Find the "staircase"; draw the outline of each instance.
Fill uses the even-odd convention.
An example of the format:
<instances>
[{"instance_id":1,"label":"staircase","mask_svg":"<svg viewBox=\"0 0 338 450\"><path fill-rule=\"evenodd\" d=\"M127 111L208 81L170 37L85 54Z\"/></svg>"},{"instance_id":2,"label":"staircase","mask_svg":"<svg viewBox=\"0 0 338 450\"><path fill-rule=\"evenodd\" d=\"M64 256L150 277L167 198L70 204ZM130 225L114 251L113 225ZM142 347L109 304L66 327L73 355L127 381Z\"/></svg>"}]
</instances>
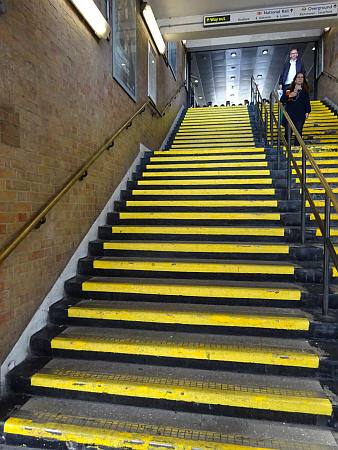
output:
<instances>
[{"instance_id":1,"label":"staircase","mask_svg":"<svg viewBox=\"0 0 338 450\"><path fill-rule=\"evenodd\" d=\"M284 450L289 449L326 450L338 448L334 436L334 428L337 424L338 320L336 309L331 309L328 317L321 317L322 248L320 234L310 213L307 218L306 245L300 245L300 205L299 186L294 177L291 200L286 199L286 160L277 171L275 150L256 146L247 107L189 108L167 152L156 151L144 160L105 225L98 230L98 239L89 245L89 256L79 261L77 276L66 283L65 297L50 309L50 325L31 339L32 357L13 370L9 379L18 405L4 416L2 425L5 444L78 449L88 448L169 449L255 449ZM338 308L337 273L332 271L331 308ZM335 170L335 156L326 158L325 168ZM334 235L338 236L338 217L333 217ZM314 181L317 203L323 194Z\"/></svg>"}]
</instances>

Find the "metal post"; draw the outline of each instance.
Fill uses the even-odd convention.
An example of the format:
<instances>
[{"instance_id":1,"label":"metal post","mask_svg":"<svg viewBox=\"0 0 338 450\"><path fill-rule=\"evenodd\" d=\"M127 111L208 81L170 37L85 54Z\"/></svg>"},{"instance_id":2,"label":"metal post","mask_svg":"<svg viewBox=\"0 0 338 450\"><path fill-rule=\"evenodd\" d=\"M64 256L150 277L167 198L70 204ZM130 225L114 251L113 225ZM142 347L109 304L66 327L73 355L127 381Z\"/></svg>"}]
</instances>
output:
<instances>
[{"instance_id":1,"label":"metal post","mask_svg":"<svg viewBox=\"0 0 338 450\"><path fill-rule=\"evenodd\" d=\"M291 128L289 124L288 123L287 134L287 138L288 136L287 143L287 154L288 152L287 159L287 197L289 201L291 198Z\"/></svg>"},{"instance_id":2,"label":"metal post","mask_svg":"<svg viewBox=\"0 0 338 450\"><path fill-rule=\"evenodd\" d=\"M281 169L280 168L280 154L281 150L280 146L281 138L281 133L280 114L280 105L278 102L278 109L277 128L277 170Z\"/></svg>"},{"instance_id":3,"label":"metal post","mask_svg":"<svg viewBox=\"0 0 338 450\"><path fill-rule=\"evenodd\" d=\"M273 149L274 141L274 134L273 136L274 129L273 112L273 95L271 91L270 98L270 138L271 146Z\"/></svg>"},{"instance_id":4,"label":"metal post","mask_svg":"<svg viewBox=\"0 0 338 450\"><path fill-rule=\"evenodd\" d=\"M328 315L329 301L329 261L330 257L327 242L330 237L330 219L331 199L325 194L325 214L324 233L323 240L324 244L323 279L323 300L322 311L324 316Z\"/></svg>"},{"instance_id":5,"label":"metal post","mask_svg":"<svg viewBox=\"0 0 338 450\"><path fill-rule=\"evenodd\" d=\"M302 147L302 182L301 203L301 243L303 244L305 243L306 223L306 195L305 191L306 181L306 155Z\"/></svg>"}]
</instances>

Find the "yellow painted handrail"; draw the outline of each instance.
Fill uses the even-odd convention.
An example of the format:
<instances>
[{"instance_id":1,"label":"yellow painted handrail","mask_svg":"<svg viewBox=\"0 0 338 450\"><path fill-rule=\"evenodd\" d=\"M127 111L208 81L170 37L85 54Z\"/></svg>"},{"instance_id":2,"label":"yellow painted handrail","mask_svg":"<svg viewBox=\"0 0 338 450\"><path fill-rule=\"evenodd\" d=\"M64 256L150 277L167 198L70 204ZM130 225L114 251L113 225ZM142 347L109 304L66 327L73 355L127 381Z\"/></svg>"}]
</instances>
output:
<instances>
[{"instance_id":1,"label":"yellow painted handrail","mask_svg":"<svg viewBox=\"0 0 338 450\"><path fill-rule=\"evenodd\" d=\"M37 228L46 221L45 217L47 214L71 188L76 182L83 179L87 174L88 170L92 165L103 153L114 145L114 141L123 131L131 126L133 121L136 117L144 112L147 106L153 109L160 117L164 116L166 111L185 84L183 83L171 98L166 104L161 112L150 98L145 102L137 110L112 136L86 161L66 183L61 189L24 227L15 238L14 237L0 253L0 263L4 261L9 255L26 237L32 230Z\"/></svg>"}]
</instances>

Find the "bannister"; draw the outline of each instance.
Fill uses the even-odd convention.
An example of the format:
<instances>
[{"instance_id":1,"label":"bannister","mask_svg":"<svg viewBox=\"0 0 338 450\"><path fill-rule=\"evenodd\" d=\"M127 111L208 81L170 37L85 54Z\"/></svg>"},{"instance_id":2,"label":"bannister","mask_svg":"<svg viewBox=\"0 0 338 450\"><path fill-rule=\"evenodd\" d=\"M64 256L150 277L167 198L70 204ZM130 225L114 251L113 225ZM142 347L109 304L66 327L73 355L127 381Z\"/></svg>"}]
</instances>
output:
<instances>
[{"instance_id":1,"label":"bannister","mask_svg":"<svg viewBox=\"0 0 338 450\"><path fill-rule=\"evenodd\" d=\"M306 222L306 200L308 202L323 238L324 249L323 262L323 292L322 311L324 315L328 315L329 303L329 273L330 257L334 266L338 271L338 258L333 244L330 238L330 224L331 204L337 213L338 211L338 200L315 161L306 145L279 99L277 92L271 92L270 97L270 132L271 148L274 144L273 133L275 124L277 128L277 164L278 170L280 165L280 158L282 150L280 143L282 141L286 149L287 155L287 189L288 199L291 199L292 165L300 181L301 189L301 241L304 245L305 240ZM324 191L325 198L324 217L323 221L307 186L306 181L307 162L309 162L314 172L317 176ZM300 144L302 155L302 163L301 170L291 150L291 130ZM264 106L267 114L267 109L259 92L259 88L253 78L251 82L253 104L255 104L255 100L261 101L262 105L258 107L258 111L262 111ZM281 124L280 117L282 112L288 124L288 139L286 140L281 130ZM278 106L277 119L275 116L273 105L274 100ZM267 121L265 121L265 131L267 128ZM261 116L263 122L263 114Z\"/></svg>"},{"instance_id":2,"label":"bannister","mask_svg":"<svg viewBox=\"0 0 338 450\"><path fill-rule=\"evenodd\" d=\"M319 76L318 78L319 78L324 75L325 76L336 81L337 84L338 82L338 78L334 75L326 71L322 71Z\"/></svg>"},{"instance_id":3,"label":"bannister","mask_svg":"<svg viewBox=\"0 0 338 450\"><path fill-rule=\"evenodd\" d=\"M0 263L4 261L10 254L27 236L33 229L37 229L46 222L46 215L61 199L72 187L77 181L81 181L88 175L88 170L97 159L107 150L113 147L115 139L125 130L129 128L132 124L134 119L145 111L146 107L150 107L153 111L161 117L165 115L166 111L186 83L182 83L175 93L165 105L161 112L150 98L145 102L137 110L112 136L86 161L66 183L62 188L24 227L15 238L10 241L0 253Z\"/></svg>"}]
</instances>

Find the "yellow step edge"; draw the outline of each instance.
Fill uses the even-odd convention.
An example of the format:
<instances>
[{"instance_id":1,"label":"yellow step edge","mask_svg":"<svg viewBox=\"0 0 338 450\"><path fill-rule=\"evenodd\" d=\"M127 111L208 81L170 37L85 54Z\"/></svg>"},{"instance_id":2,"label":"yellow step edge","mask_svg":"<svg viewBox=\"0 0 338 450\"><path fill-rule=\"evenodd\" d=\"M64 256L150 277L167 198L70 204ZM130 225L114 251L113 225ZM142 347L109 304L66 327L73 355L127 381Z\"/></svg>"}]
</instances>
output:
<instances>
[{"instance_id":1,"label":"yellow step edge","mask_svg":"<svg viewBox=\"0 0 338 450\"><path fill-rule=\"evenodd\" d=\"M246 175L257 176L261 176L265 175L270 176L270 170L263 169L253 170L255 169L247 170L242 169L240 170L215 170L209 171L205 170L201 171L179 171L161 172L145 171L142 173L142 177L163 177L174 176L178 177L192 176L238 176ZM137 184L149 184L147 181L147 183L143 180L139 180ZM184 182L189 180L177 180L177 182L180 181ZM214 181L218 181L215 178Z\"/></svg>"},{"instance_id":2,"label":"yellow step edge","mask_svg":"<svg viewBox=\"0 0 338 450\"><path fill-rule=\"evenodd\" d=\"M287 317L275 315L273 316L261 314L253 315L243 314L212 312L207 313L198 311L198 315L196 312L173 310L164 311L157 309L155 305L152 310L148 309L139 309L135 310L131 309L112 308L107 306L103 307L92 307L77 305L68 308L68 317L73 318L80 318L104 320L112 320L121 321L175 324L205 326L237 327L250 328L261 328L268 329L289 330L308 331L310 326L309 320L302 317Z\"/></svg>"},{"instance_id":3,"label":"yellow step edge","mask_svg":"<svg viewBox=\"0 0 338 450\"><path fill-rule=\"evenodd\" d=\"M125 202L127 207L140 206L152 206L157 207L157 206L180 207L245 207L277 207L278 205L277 200L210 200L167 200L161 200L139 201L129 200Z\"/></svg>"},{"instance_id":4,"label":"yellow step edge","mask_svg":"<svg viewBox=\"0 0 338 450\"><path fill-rule=\"evenodd\" d=\"M330 235L333 236L338 236L338 229L331 229L330 231ZM322 236L320 229L317 229L316 232L316 236Z\"/></svg>"},{"instance_id":5,"label":"yellow step edge","mask_svg":"<svg viewBox=\"0 0 338 450\"><path fill-rule=\"evenodd\" d=\"M181 143L177 144L177 143L172 144L170 148L173 149L181 148L183 149L187 147L191 147L192 143L190 142L186 142L188 143ZM200 148L207 148L211 147L217 143L211 142L206 142L204 143L199 143L198 146ZM246 143L249 145L251 145L254 143L253 140L245 139L235 141L242 145ZM233 146L234 139L227 141L218 142L219 145L226 146Z\"/></svg>"},{"instance_id":6,"label":"yellow step edge","mask_svg":"<svg viewBox=\"0 0 338 450\"><path fill-rule=\"evenodd\" d=\"M248 157L247 159L251 159L251 155L240 155L236 154L236 156L232 155L219 155L213 156L213 155L181 156L174 156L152 157L150 158L150 162L164 162L187 161L209 161L209 160L213 161L218 160L223 161L221 160L238 159L244 159ZM266 159L264 154L264 158L262 158L260 152L255 155L258 159Z\"/></svg>"},{"instance_id":7,"label":"yellow step edge","mask_svg":"<svg viewBox=\"0 0 338 450\"><path fill-rule=\"evenodd\" d=\"M247 227L243 228L237 227L233 228L229 227L179 227L171 226L173 227L157 226L113 226L111 230L112 234L132 234L136 233L143 234L149 233L156 234L168 234L191 235L196 234L219 235L235 235L270 236L284 236L284 228L255 228Z\"/></svg>"},{"instance_id":8,"label":"yellow step edge","mask_svg":"<svg viewBox=\"0 0 338 450\"><path fill-rule=\"evenodd\" d=\"M182 358L217 361L227 361L244 363L313 368L319 368L319 357L312 353L299 351L281 347L277 348L241 346L239 345L206 344L202 342L175 341L140 338L123 338L87 336L81 336L70 333L70 335L64 336L58 336L52 339L50 348L77 351L92 351L96 352L141 355L165 357Z\"/></svg>"},{"instance_id":9,"label":"yellow step edge","mask_svg":"<svg viewBox=\"0 0 338 450\"><path fill-rule=\"evenodd\" d=\"M175 139L185 139L183 138L193 139L197 138L201 139L216 138L220 138L224 137L225 138L230 136L234 137L238 137L240 135L248 135L253 136L252 130L248 129L246 130L229 130L209 131L205 130L189 132L181 130L176 133Z\"/></svg>"},{"instance_id":10,"label":"yellow step edge","mask_svg":"<svg viewBox=\"0 0 338 450\"><path fill-rule=\"evenodd\" d=\"M249 264L239 263L228 264L226 263L210 263L206 262L200 263L173 261L175 262L151 261L135 261L131 260L127 261L123 260L93 260L93 269L118 270L154 271L175 272L179 272L210 273L257 274L283 274L294 275L294 266L288 265Z\"/></svg>"},{"instance_id":11,"label":"yellow step edge","mask_svg":"<svg viewBox=\"0 0 338 450\"><path fill-rule=\"evenodd\" d=\"M206 212L194 212L196 213L188 212L120 212L119 217L121 220L126 219L150 219L154 220L159 219L165 219L172 220L170 219L184 220L188 219L201 220L273 220L277 221L280 220L280 213L228 213ZM332 219L333 215L331 215Z\"/></svg>"},{"instance_id":12,"label":"yellow step edge","mask_svg":"<svg viewBox=\"0 0 338 450\"><path fill-rule=\"evenodd\" d=\"M86 281L82 283L82 291L87 292L107 292L139 294L198 297L229 298L258 299L299 301L301 297L301 292L299 289L255 288L251 287L225 286L208 285L170 284L151 282L153 283L142 283L136 284L132 282L118 283L120 282L107 282Z\"/></svg>"},{"instance_id":13,"label":"yellow step edge","mask_svg":"<svg viewBox=\"0 0 338 450\"><path fill-rule=\"evenodd\" d=\"M263 153L265 149L261 148L249 148L251 147L245 148L232 148L228 147L223 149L222 148L206 150L189 149L181 150L156 151L154 151L154 154L157 155L176 154L174 155L187 154L201 154L201 155L209 153L211 154L230 153Z\"/></svg>"},{"instance_id":14,"label":"yellow step edge","mask_svg":"<svg viewBox=\"0 0 338 450\"><path fill-rule=\"evenodd\" d=\"M205 156L189 157L191 156L185 157L178 157L158 158L151 158L151 161L170 161L201 160L201 161L206 160L213 159L230 160L262 160L266 159L266 155L263 153L260 153L256 154L247 154L249 155L238 154L234 155L228 154L217 157L209 156ZM185 159L180 159L183 158Z\"/></svg>"},{"instance_id":15,"label":"yellow step edge","mask_svg":"<svg viewBox=\"0 0 338 450\"><path fill-rule=\"evenodd\" d=\"M203 195L266 195L275 195L275 189L271 188L257 189L250 189L252 188L244 189L233 189L230 188L226 189L170 189L170 191L166 190L158 189L149 189L145 190L139 189L132 191L132 195Z\"/></svg>"},{"instance_id":16,"label":"yellow step edge","mask_svg":"<svg viewBox=\"0 0 338 450\"><path fill-rule=\"evenodd\" d=\"M317 152L311 153L311 154L313 158L330 157L337 157L338 159L338 152L328 152L322 151L324 152ZM295 158L301 158L301 152L299 155L295 154L294 155Z\"/></svg>"},{"instance_id":17,"label":"yellow step edge","mask_svg":"<svg viewBox=\"0 0 338 450\"><path fill-rule=\"evenodd\" d=\"M229 385L221 383L211 383L198 381L131 375L104 373L89 373L84 371L50 370L46 373L42 370L31 377L31 385L33 386L112 395L119 395L143 398L163 399L175 401L195 402L207 404L213 404L234 407L241 407L267 410L313 414L328 416L332 415L332 404L327 398L321 398L313 392L305 392L288 389L278 389L263 387L253 387L245 385Z\"/></svg>"},{"instance_id":18,"label":"yellow step edge","mask_svg":"<svg viewBox=\"0 0 338 450\"><path fill-rule=\"evenodd\" d=\"M331 213L330 218L332 220L338 220L338 213ZM315 220L315 218L314 214L311 214L310 216L310 220ZM324 220L325 216L325 215L321 213L322 214L319 214L321 219Z\"/></svg>"},{"instance_id":19,"label":"yellow step edge","mask_svg":"<svg viewBox=\"0 0 338 450\"><path fill-rule=\"evenodd\" d=\"M232 167L230 168L239 167L267 167L268 163L265 161L253 161L255 162L249 161L251 162L232 162L226 163L222 162L208 163L194 163L190 164L188 163L166 164L147 164L146 167L147 170L153 170L172 169L176 170L181 169L198 169L205 168L203 169L214 168L223 168ZM241 160L245 158L237 158L236 156L236 160Z\"/></svg>"},{"instance_id":20,"label":"yellow step edge","mask_svg":"<svg viewBox=\"0 0 338 450\"><path fill-rule=\"evenodd\" d=\"M338 177L325 177L327 183L338 183ZM321 183L321 179L320 181L319 178L313 178L307 177L306 182L309 183ZM301 183L301 182L297 176L296 181L296 183Z\"/></svg>"},{"instance_id":21,"label":"yellow step edge","mask_svg":"<svg viewBox=\"0 0 338 450\"><path fill-rule=\"evenodd\" d=\"M316 194L322 194L326 191L324 189L320 188L309 188L309 192L314 194L318 193ZM338 193L338 188L331 188L332 192L334 193Z\"/></svg>"},{"instance_id":22,"label":"yellow step edge","mask_svg":"<svg viewBox=\"0 0 338 450\"><path fill-rule=\"evenodd\" d=\"M337 168L335 167L323 167L320 169L322 173L337 173ZM313 169L307 169L306 172L306 174L315 174L315 170ZM294 169L292 169L292 173L295 174L296 174L296 170ZM300 170L301 172L301 168L300 166Z\"/></svg>"},{"instance_id":23,"label":"yellow step edge","mask_svg":"<svg viewBox=\"0 0 338 450\"><path fill-rule=\"evenodd\" d=\"M90 420L90 426L76 425L72 423L59 423L66 416L58 414L53 421L48 413L44 421L41 413L37 420L10 418L5 422L5 433L16 435L52 439L63 442L75 442L79 444L85 444L110 448L123 448L145 450L152 448L168 448L178 450L192 450L196 449L213 450L278 450L282 447L262 447L221 442L226 439L232 441L235 437L232 433L229 438L224 434L215 433L214 442L210 440L211 433L201 431L158 427L139 424L127 424L117 421L108 421ZM127 426L133 429L139 429L143 432L129 432L119 431ZM200 440L193 437L198 435L206 440ZM58 435L52 432L58 429ZM72 416L69 421L73 422ZM182 438L183 434L186 438Z\"/></svg>"},{"instance_id":24,"label":"yellow step edge","mask_svg":"<svg viewBox=\"0 0 338 450\"><path fill-rule=\"evenodd\" d=\"M187 185L225 185L229 184L238 185L258 185L256 184L271 185L273 180L268 178L258 179L259 178L253 179L206 179L202 178L200 179L176 179L168 180L164 179L156 180L138 180L137 184L141 186L144 185L176 185L180 186ZM179 176L177 172L176 171L176 176Z\"/></svg>"},{"instance_id":25,"label":"yellow step edge","mask_svg":"<svg viewBox=\"0 0 338 450\"><path fill-rule=\"evenodd\" d=\"M271 254L289 254L289 245L270 245L248 244L235 244L213 243L200 243L192 242L188 243L180 242L104 242L103 245L104 250L128 250L151 251L160 251L183 252L193 253L197 252L218 253L223 253L266 254L264 253Z\"/></svg>"}]
</instances>

